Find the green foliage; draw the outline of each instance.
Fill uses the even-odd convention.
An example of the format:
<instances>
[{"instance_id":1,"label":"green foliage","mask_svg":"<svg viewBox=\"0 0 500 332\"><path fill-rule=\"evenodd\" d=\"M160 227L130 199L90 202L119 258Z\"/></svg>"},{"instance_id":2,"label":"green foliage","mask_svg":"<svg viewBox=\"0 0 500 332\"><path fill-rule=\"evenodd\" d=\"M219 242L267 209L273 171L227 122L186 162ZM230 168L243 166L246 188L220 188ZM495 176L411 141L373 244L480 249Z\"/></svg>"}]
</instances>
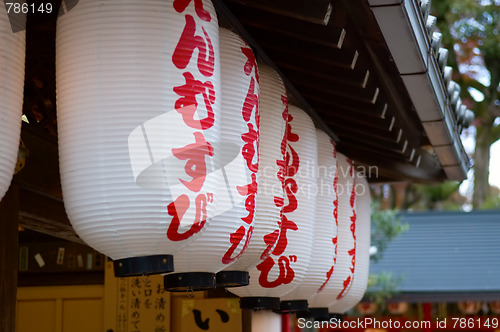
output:
<instances>
[{"instance_id":1,"label":"green foliage","mask_svg":"<svg viewBox=\"0 0 500 332\"><path fill-rule=\"evenodd\" d=\"M383 253L390 241L400 234L409 229L409 225L402 222L401 218L396 210L381 210L378 203L372 203L371 226L371 245L377 247L377 252L369 258L375 262L382 258ZM371 302L375 302L381 306L397 292L397 288L404 277L395 278L392 273L384 272L377 274L369 274L367 290L365 294L365 299Z\"/></svg>"},{"instance_id":2,"label":"green foliage","mask_svg":"<svg viewBox=\"0 0 500 332\"><path fill-rule=\"evenodd\" d=\"M371 225L371 245L377 247L377 253L371 256L372 261L378 261L382 256L384 251L391 240L409 228L408 224L402 222L396 210L381 210L379 204L375 203L372 204Z\"/></svg>"},{"instance_id":3,"label":"green foliage","mask_svg":"<svg viewBox=\"0 0 500 332\"><path fill-rule=\"evenodd\" d=\"M466 203L466 198L460 195L459 190L458 192L461 183L454 181L448 181L440 184L430 185L419 184L413 185L414 189L412 201L405 205L405 209L422 210L461 210L462 205Z\"/></svg>"},{"instance_id":4,"label":"green foliage","mask_svg":"<svg viewBox=\"0 0 500 332\"><path fill-rule=\"evenodd\" d=\"M371 302L374 302L382 306L397 293L397 288L404 278L403 275L397 278L391 273L386 272L382 272L378 274L370 274L368 280L368 284L364 299L365 299Z\"/></svg>"},{"instance_id":5,"label":"green foliage","mask_svg":"<svg viewBox=\"0 0 500 332\"><path fill-rule=\"evenodd\" d=\"M476 143L474 155L474 191L473 204L474 208L482 208L484 203L488 200L489 186L488 182L489 156L489 150L491 145L500 138L500 128L495 120L500 116L500 87L500 0L432 0L433 13L438 19L438 27L443 36L443 45L451 51L448 58L448 64L455 68L453 79L461 85L461 97L463 101L476 114L473 124L476 128ZM476 101L469 92L469 87L473 88L483 94L484 98ZM485 84L484 78L489 76L489 84Z\"/></svg>"},{"instance_id":6,"label":"green foliage","mask_svg":"<svg viewBox=\"0 0 500 332\"><path fill-rule=\"evenodd\" d=\"M494 186L492 186L490 192L490 194L488 198L482 206L481 208L484 209L500 209L500 189Z\"/></svg>"}]
</instances>

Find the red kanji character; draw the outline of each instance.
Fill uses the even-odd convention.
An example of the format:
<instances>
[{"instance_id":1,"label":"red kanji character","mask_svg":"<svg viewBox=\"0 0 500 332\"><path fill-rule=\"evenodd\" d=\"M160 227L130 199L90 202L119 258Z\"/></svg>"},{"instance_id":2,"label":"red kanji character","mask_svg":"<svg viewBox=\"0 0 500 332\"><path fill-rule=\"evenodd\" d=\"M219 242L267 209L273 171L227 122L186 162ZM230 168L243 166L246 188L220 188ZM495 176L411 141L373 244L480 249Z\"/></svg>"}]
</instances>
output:
<instances>
[{"instance_id":1,"label":"red kanji character","mask_svg":"<svg viewBox=\"0 0 500 332\"><path fill-rule=\"evenodd\" d=\"M199 18L210 23L211 19L210 13L203 8L203 4L202 0L195 0L194 2L195 6L195 10ZM192 0L175 0L173 4L174 9L178 12L180 13L184 11L187 7L191 1Z\"/></svg>"},{"instance_id":2,"label":"red kanji character","mask_svg":"<svg viewBox=\"0 0 500 332\"><path fill-rule=\"evenodd\" d=\"M202 133L196 131L194 134L195 139L195 143L189 144L182 148L176 148L172 149L172 154L180 160L188 160L184 168L187 175L193 178L191 181L180 180L188 189L194 192L199 192L203 186L206 178L207 171L205 157L214 155L214 151L210 143L206 141Z\"/></svg>"},{"instance_id":3,"label":"red kanji character","mask_svg":"<svg viewBox=\"0 0 500 332\"><path fill-rule=\"evenodd\" d=\"M206 194L199 194L195 200L196 213L191 228L183 233L179 233L180 222L190 205L190 201L188 195L181 195L173 202L168 205L168 214L172 216L173 218L167 231L167 237L173 241L181 241L190 237L201 230L205 225L207 217L206 206L213 201L213 194L210 193Z\"/></svg>"},{"instance_id":4,"label":"red kanji character","mask_svg":"<svg viewBox=\"0 0 500 332\"><path fill-rule=\"evenodd\" d=\"M186 80L186 84L182 86L173 87L174 92L181 96L175 103L175 108L182 116L183 120L189 127L204 130L211 128L213 126L215 119L215 115L212 107L215 102L215 91L212 82L208 81L204 83L195 79L191 73L187 72L182 74ZM203 95L203 99L206 107L207 115L204 119L195 119L195 113L197 112L198 104L196 99L196 95L201 93Z\"/></svg>"},{"instance_id":5,"label":"red kanji character","mask_svg":"<svg viewBox=\"0 0 500 332\"><path fill-rule=\"evenodd\" d=\"M317 292L318 293L322 291L325 286L326 286L332 275L334 270L334 266L332 266L326 274L326 279L320 287Z\"/></svg>"},{"instance_id":6,"label":"red kanji character","mask_svg":"<svg viewBox=\"0 0 500 332\"><path fill-rule=\"evenodd\" d=\"M259 283L262 287L267 288L272 288L277 287L283 284L288 284L293 281L295 274L293 269L291 268L289 258L285 256L278 257L279 272L280 272L278 277L273 281L269 281L268 277L271 270L275 265L275 261L270 257L267 258L256 267L261 272L259 276Z\"/></svg>"},{"instance_id":7,"label":"red kanji character","mask_svg":"<svg viewBox=\"0 0 500 332\"><path fill-rule=\"evenodd\" d=\"M244 71L247 76L250 76L253 68L255 68L255 75L258 82L260 80L259 79L256 60L255 56L251 48L247 47L241 47L241 50L243 54L247 57L247 61L244 66Z\"/></svg>"},{"instance_id":8,"label":"red kanji character","mask_svg":"<svg viewBox=\"0 0 500 332\"><path fill-rule=\"evenodd\" d=\"M284 191L285 179L285 170L286 166L285 164L285 160L287 141L287 135L288 127L286 124L285 128L285 132L281 142L281 147L280 145L282 159L276 161L276 165L278 166L278 171L277 176L282 185ZM286 123L288 117L288 104L287 97L282 95L281 100L285 107L282 113L282 116ZM274 200L276 207L282 207L284 203L283 197L275 197Z\"/></svg>"},{"instance_id":9,"label":"red kanji character","mask_svg":"<svg viewBox=\"0 0 500 332\"><path fill-rule=\"evenodd\" d=\"M271 251L276 243L277 240L279 235L279 228L271 233L264 236L264 241L267 246L263 253L261 255L259 259L264 260L269 256Z\"/></svg>"},{"instance_id":10,"label":"red kanji character","mask_svg":"<svg viewBox=\"0 0 500 332\"><path fill-rule=\"evenodd\" d=\"M258 160L254 164L253 161L254 157L257 155L258 147L258 131L254 129L252 124L248 123L247 125L249 130L248 132L241 135L242 139L245 143L242 149L242 154L250 171L255 173L258 169Z\"/></svg>"},{"instance_id":11,"label":"red kanji character","mask_svg":"<svg viewBox=\"0 0 500 332\"><path fill-rule=\"evenodd\" d=\"M241 218L245 223L250 224L253 222L255 211L255 198L257 191L257 186L256 175L254 172L251 176L252 182L244 186L237 186L238 191L242 196L247 195L245 202L245 208L249 213L245 218Z\"/></svg>"},{"instance_id":12,"label":"red kanji character","mask_svg":"<svg viewBox=\"0 0 500 332\"><path fill-rule=\"evenodd\" d=\"M250 81L249 89L248 90L244 101L243 106L242 112L243 118L246 122L250 121L251 116L254 110L257 114L259 107L259 98L258 94L255 93L255 81L253 77L252 77Z\"/></svg>"},{"instance_id":13,"label":"red kanji character","mask_svg":"<svg viewBox=\"0 0 500 332\"><path fill-rule=\"evenodd\" d=\"M237 231L230 235L230 240L231 246L223 256L222 261L223 264L228 264L238 259L244 252L248 246L250 240L253 232L254 227L250 226L246 233L246 239L243 247L240 252L235 257L231 257L234 252L241 242L245 236L245 230L244 226L240 226Z\"/></svg>"},{"instance_id":14,"label":"red kanji character","mask_svg":"<svg viewBox=\"0 0 500 332\"><path fill-rule=\"evenodd\" d=\"M344 280L343 285L343 289L341 291L337 296L337 300L338 300L342 299L345 295L353 279L351 276L349 276Z\"/></svg>"},{"instance_id":15,"label":"red kanji character","mask_svg":"<svg viewBox=\"0 0 500 332\"><path fill-rule=\"evenodd\" d=\"M196 23L194 19L191 15L185 15L186 24L172 56L172 60L175 66L180 69L185 69L188 65L195 49L198 48L198 54L197 67L201 74L207 77L212 76L214 72L215 56L214 49L210 38L204 27L202 27L204 38L200 36L195 36L196 28Z\"/></svg>"},{"instance_id":16,"label":"red kanji character","mask_svg":"<svg viewBox=\"0 0 500 332\"><path fill-rule=\"evenodd\" d=\"M296 196L294 195L298 190L298 186L296 182L293 178L287 178L285 181L285 192L287 196L288 204L289 205L284 206L283 209L283 213L289 213L294 211L297 209L298 203Z\"/></svg>"},{"instance_id":17,"label":"red kanji character","mask_svg":"<svg viewBox=\"0 0 500 332\"><path fill-rule=\"evenodd\" d=\"M289 229L294 231L298 230L297 224L290 220L284 215L282 215L282 218L280 224L280 231L278 241L272 253L273 255L278 256L282 254L285 250L287 246L288 242L287 237L287 230L290 230Z\"/></svg>"}]
</instances>

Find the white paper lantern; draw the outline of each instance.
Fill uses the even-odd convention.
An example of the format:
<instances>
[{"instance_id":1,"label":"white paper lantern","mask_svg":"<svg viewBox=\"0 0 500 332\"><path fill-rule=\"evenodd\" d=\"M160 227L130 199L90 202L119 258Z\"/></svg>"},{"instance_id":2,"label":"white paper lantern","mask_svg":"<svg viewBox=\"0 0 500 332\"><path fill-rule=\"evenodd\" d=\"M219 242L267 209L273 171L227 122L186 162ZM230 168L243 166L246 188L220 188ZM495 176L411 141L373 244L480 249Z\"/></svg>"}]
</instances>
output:
<instances>
[{"instance_id":1,"label":"white paper lantern","mask_svg":"<svg viewBox=\"0 0 500 332\"><path fill-rule=\"evenodd\" d=\"M252 50L238 35L226 29L219 29L221 57L222 107L221 134L221 166L218 170L222 175L218 190L216 211L202 235L174 255L175 273L165 275L165 289L179 291L188 289L201 290L215 287L215 273L234 263L247 247L253 230L255 199L257 189L258 147L259 86L257 64ZM248 284L248 272L241 272L235 283Z\"/></svg>"},{"instance_id":2,"label":"white paper lantern","mask_svg":"<svg viewBox=\"0 0 500 332\"><path fill-rule=\"evenodd\" d=\"M258 271L255 266L264 261L275 247L279 234L279 227L281 220L281 211L284 201L284 175L286 144L286 121L288 117L288 101L284 84L276 71L265 65L259 63L260 91L259 166L257 176L258 189L255 206L254 231L250 242L246 250L240 258L227 271L242 270L252 270L250 282L248 286L230 289L233 293L241 297L241 307L275 309L279 308L279 296L275 296L270 290L260 287L258 283Z\"/></svg>"},{"instance_id":3,"label":"white paper lantern","mask_svg":"<svg viewBox=\"0 0 500 332\"><path fill-rule=\"evenodd\" d=\"M298 309L302 305L308 306L306 300L299 301L293 292L304 279L309 265L312 252L313 226L315 202L317 151L309 147L316 146L316 136L313 122L305 112L294 106L289 106L289 111L287 131L286 165L285 176L285 199L280 226L280 232L275 248L271 251L269 256L250 271L250 285L244 288L254 297L265 297L280 298L286 301L282 303L282 310L287 311ZM240 287L235 293L241 296Z\"/></svg>"},{"instance_id":4,"label":"white paper lantern","mask_svg":"<svg viewBox=\"0 0 500 332\"><path fill-rule=\"evenodd\" d=\"M351 287L354 273L356 247L357 243L354 230L356 196L354 191L355 187L355 172L351 161L342 154L337 151L337 167L338 181L337 185L338 205L338 209L337 216L338 220L337 237L337 251L335 271L330 278L327 286L331 293L330 304L334 301L340 300Z\"/></svg>"},{"instance_id":5,"label":"white paper lantern","mask_svg":"<svg viewBox=\"0 0 500 332\"><path fill-rule=\"evenodd\" d=\"M23 100L24 76L25 54L25 31L21 31L14 33L6 11L5 6L1 6L0 13L0 66L1 70L0 77L0 201L9 188L14 172L18 154L21 128L21 120Z\"/></svg>"},{"instance_id":6,"label":"white paper lantern","mask_svg":"<svg viewBox=\"0 0 500 332\"><path fill-rule=\"evenodd\" d=\"M220 142L220 70L217 16L209 0L191 2L156 0L141 1L121 0L94 1L80 0L76 6L58 18L56 40L56 61L60 163L65 206L72 225L86 243L115 260L115 275L137 275L172 271L171 254L194 239L215 212L216 192L220 174L216 170L220 152L215 144Z\"/></svg>"},{"instance_id":7,"label":"white paper lantern","mask_svg":"<svg viewBox=\"0 0 500 332\"><path fill-rule=\"evenodd\" d=\"M272 254L278 263L283 259L286 265L288 259L290 267L286 269L286 276L283 283L276 288L291 289L281 297L281 312L294 312L307 310L307 299L312 293L311 289L320 284L314 279L320 269L322 271L328 269L323 261L314 266L310 265L313 255L313 246L315 241L314 226L316 214L317 176L318 157L316 129L309 115L299 108L294 106L289 106L289 116L287 138L287 162L285 178L285 194L287 202L284 207L281 232L286 231L285 235L280 234L280 239L286 235L287 243L279 242ZM269 274L268 280L274 280L283 273L274 266L273 272ZM279 245L283 245L283 253L279 254ZM265 272L266 266L262 266Z\"/></svg>"},{"instance_id":8,"label":"white paper lantern","mask_svg":"<svg viewBox=\"0 0 500 332\"><path fill-rule=\"evenodd\" d=\"M343 313L354 307L362 298L366 290L369 271L369 266L370 230L371 210L370 208L371 200L368 182L362 174L356 172L355 177L355 186L354 191L356 195L355 200L355 215L354 228L356 240L356 245L354 273L352 275L351 283L347 288L343 296L332 303L329 307L330 312L337 313ZM339 229L339 239L343 235Z\"/></svg>"},{"instance_id":9,"label":"white paper lantern","mask_svg":"<svg viewBox=\"0 0 500 332\"><path fill-rule=\"evenodd\" d=\"M303 282L300 287L309 293L308 301L310 314L316 318L323 318L328 317L328 306L337 294L339 290L332 287L332 283L329 283L331 277L336 272L337 250L338 207L339 199L337 191L338 180L339 176L337 166L337 154L334 143L326 133L317 128L318 166L318 193L316 199L316 213L314 233L314 247L313 254L307 277L308 283Z\"/></svg>"}]
</instances>

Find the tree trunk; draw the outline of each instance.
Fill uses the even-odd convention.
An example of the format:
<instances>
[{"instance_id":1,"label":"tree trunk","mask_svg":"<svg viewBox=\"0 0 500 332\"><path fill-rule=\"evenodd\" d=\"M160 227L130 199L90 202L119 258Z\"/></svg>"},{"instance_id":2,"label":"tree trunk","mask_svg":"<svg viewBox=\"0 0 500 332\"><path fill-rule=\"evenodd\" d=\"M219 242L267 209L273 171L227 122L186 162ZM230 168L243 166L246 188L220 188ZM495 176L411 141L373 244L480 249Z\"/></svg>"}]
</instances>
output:
<instances>
[{"instance_id":1,"label":"tree trunk","mask_svg":"<svg viewBox=\"0 0 500 332\"><path fill-rule=\"evenodd\" d=\"M493 123L489 121L485 121L482 125L477 127L476 142L473 160L474 158L474 189L472 205L474 209L480 208L485 202L488 196L490 190L489 181L489 171L490 147L492 143L491 134Z\"/></svg>"}]
</instances>

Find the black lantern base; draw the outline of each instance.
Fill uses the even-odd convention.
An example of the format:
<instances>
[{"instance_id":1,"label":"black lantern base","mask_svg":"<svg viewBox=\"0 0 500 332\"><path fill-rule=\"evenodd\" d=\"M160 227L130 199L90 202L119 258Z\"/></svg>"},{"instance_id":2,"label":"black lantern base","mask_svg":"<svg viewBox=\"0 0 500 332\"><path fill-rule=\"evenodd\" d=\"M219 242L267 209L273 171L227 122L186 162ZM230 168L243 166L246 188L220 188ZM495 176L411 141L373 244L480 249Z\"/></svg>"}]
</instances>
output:
<instances>
[{"instance_id":1,"label":"black lantern base","mask_svg":"<svg viewBox=\"0 0 500 332\"><path fill-rule=\"evenodd\" d=\"M278 311L280 308L280 299L276 297L241 297L240 300L240 309L265 310L269 310Z\"/></svg>"},{"instance_id":2,"label":"black lantern base","mask_svg":"<svg viewBox=\"0 0 500 332\"><path fill-rule=\"evenodd\" d=\"M329 314L330 320L334 320L338 323L341 323L344 319L344 315L342 314L331 313Z\"/></svg>"},{"instance_id":3,"label":"black lantern base","mask_svg":"<svg viewBox=\"0 0 500 332\"><path fill-rule=\"evenodd\" d=\"M249 285L249 272L245 271L221 271L216 274L216 287L219 288L240 287Z\"/></svg>"},{"instance_id":4,"label":"black lantern base","mask_svg":"<svg viewBox=\"0 0 500 332\"><path fill-rule=\"evenodd\" d=\"M311 317L314 318L315 321L329 321L330 319L330 315L327 307L316 307L312 308L309 308L309 312Z\"/></svg>"},{"instance_id":5,"label":"black lantern base","mask_svg":"<svg viewBox=\"0 0 500 332\"><path fill-rule=\"evenodd\" d=\"M293 300L289 301L281 301L280 306L280 312L285 313L304 312L308 310L308 304L307 300Z\"/></svg>"},{"instance_id":6,"label":"black lantern base","mask_svg":"<svg viewBox=\"0 0 500 332\"><path fill-rule=\"evenodd\" d=\"M164 276L164 286L166 291L176 292L195 291L199 291L212 289L216 287L215 277L215 273L205 272L188 272L184 273L176 273L168 274Z\"/></svg>"},{"instance_id":7,"label":"black lantern base","mask_svg":"<svg viewBox=\"0 0 500 332\"><path fill-rule=\"evenodd\" d=\"M153 256L132 257L113 261L114 267L114 273L116 277L127 277L148 275L155 274L169 273L174 271L173 255L151 255Z\"/></svg>"}]
</instances>

